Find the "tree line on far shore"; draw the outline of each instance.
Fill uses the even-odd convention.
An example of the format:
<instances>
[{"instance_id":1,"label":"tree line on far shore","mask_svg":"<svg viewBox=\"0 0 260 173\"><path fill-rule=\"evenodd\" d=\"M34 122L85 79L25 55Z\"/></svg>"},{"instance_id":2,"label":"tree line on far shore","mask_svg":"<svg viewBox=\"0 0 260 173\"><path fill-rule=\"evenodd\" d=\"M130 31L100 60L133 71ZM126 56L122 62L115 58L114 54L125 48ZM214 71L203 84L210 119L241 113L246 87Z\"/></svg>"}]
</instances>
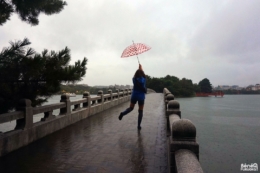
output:
<instances>
[{"instance_id":1,"label":"tree line on far shore","mask_svg":"<svg viewBox=\"0 0 260 173\"><path fill-rule=\"evenodd\" d=\"M171 93L177 97L190 97L194 96L196 92L204 92L209 93L212 91L212 87L209 80L206 78L199 82L199 84L194 84L193 85L192 80L184 78L180 79L174 76L167 75L166 77L157 78L155 77L151 77L147 75L146 78L146 87L151 89L158 93L162 93L164 88L167 88ZM97 88L89 86L85 86L78 84L80 85L61 85L61 90L57 94L68 93L82 94L87 91L91 94L97 94L100 89L104 92L102 93L108 93L108 90L111 89L113 93L118 88Z\"/></svg>"},{"instance_id":2,"label":"tree line on far shore","mask_svg":"<svg viewBox=\"0 0 260 173\"><path fill-rule=\"evenodd\" d=\"M116 88L98 88L89 86L85 86L80 84L76 85L61 85L61 90L56 94L70 93L74 93L78 95L83 95L84 92L88 92L92 95L96 95L98 92L98 91L102 90L104 94L107 94L108 92L108 90L112 90L113 94L114 93L116 92Z\"/></svg>"},{"instance_id":3,"label":"tree line on far shore","mask_svg":"<svg viewBox=\"0 0 260 173\"><path fill-rule=\"evenodd\" d=\"M180 79L178 77L167 75L168 76L158 78L154 77L147 76L147 88L149 88L154 90L157 92L161 93L163 90L163 88L167 88L174 96L179 97L190 97L194 96L196 92L212 93L212 85L208 79L206 78L202 79L198 84L196 83L193 84L192 80L184 78Z\"/></svg>"}]
</instances>

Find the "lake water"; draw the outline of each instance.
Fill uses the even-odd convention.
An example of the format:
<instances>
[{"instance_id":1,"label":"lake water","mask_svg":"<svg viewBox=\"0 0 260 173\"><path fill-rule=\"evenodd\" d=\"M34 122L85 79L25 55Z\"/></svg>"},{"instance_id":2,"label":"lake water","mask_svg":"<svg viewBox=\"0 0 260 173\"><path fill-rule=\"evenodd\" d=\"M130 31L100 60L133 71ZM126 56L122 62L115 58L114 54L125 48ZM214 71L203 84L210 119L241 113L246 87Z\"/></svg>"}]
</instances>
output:
<instances>
[{"instance_id":1,"label":"lake water","mask_svg":"<svg viewBox=\"0 0 260 173\"><path fill-rule=\"evenodd\" d=\"M241 164L248 164L255 163L260 164L260 95L226 95L223 97L205 97L183 98L175 98L179 101L181 110L182 118L191 120L196 127L197 133L197 140L200 149L199 160L205 173L227 173L240 172ZM5 123L6 126L0 125L0 131L6 131L6 129L11 129L15 127L15 122ZM48 102L44 105L60 102L60 96L55 96ZM34 122L40 121L44 114L40 114L34 117ZM81 99L83 95L78 95L74 97L69 98L73 100ZM55 110L53 114L58 115L59 110Z\"/></svg>"},{"instance_id":2,"label":"lake water","mask_svg":"<svg viewBox=\"0 0 260 173\"><path fill-rule=\"evenodd\" d=\"M241 164L247 164L256 163L260 166L260 95L225 95L223 98L219 97L205 97L183 98L175 98L180 104L182 117L191 120L196 127L197 133L197 141L199 144L200 153L199 155L201 164L205 173L206 172L213 173L240 172Z\"/></svg>"}]
</instances>

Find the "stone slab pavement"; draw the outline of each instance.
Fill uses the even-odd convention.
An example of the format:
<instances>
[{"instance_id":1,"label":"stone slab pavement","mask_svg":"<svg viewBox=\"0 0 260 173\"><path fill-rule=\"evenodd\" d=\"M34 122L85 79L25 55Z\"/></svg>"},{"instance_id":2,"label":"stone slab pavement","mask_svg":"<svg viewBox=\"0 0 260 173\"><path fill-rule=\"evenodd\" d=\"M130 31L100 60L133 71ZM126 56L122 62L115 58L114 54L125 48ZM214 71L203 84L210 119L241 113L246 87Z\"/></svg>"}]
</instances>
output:
<instances>
[{"instance_id":1,"label":"stone slab pavement","mask_svg":"<svg viewBox=\"0 0 260 173\"><path fill-rule=\"evenodd\" d=\"M163 94L156 93L146 94L144 113L141 132L137 130L138 105L136 105L135 109L127 115L120 121L118 119L119 113L129 106L129 103L124 103L115 107L90 117L43 138L29 145L0 158L0 172L7 173L24 173L54 173L58 172L73 173L164 173L168 171L167 157L166 132L166 120L164 114Z\"/></svg>"}]
</instances>

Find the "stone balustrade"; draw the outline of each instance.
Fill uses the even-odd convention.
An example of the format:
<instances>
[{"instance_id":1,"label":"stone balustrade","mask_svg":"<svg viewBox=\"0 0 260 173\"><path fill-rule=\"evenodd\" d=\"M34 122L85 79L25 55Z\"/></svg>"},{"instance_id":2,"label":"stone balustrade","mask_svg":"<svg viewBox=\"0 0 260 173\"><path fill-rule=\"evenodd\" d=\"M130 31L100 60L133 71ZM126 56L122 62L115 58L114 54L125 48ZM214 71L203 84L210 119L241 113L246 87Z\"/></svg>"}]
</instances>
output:
<instances>
[{"instance_id":1,"label":"stone balustrade","mask_svg":"<svg viewBox=\"0 0 260 173\"><path fill-rule=\"evenodd\" d=\"M190 120L186 119L181 119L180 105L178 101L174 100L174 95L172 95L170 91L165 87L163 91L164 96L165 108L165 114L167 121L168 148L168 158L169 172L174 173L202 173L203 171L199 162L199 145L196 141L196 128Z\"/></svg>"},{"instance_id":2,"label":"stone balustrade","mask_svg":"<svg viewBox=\"0 0 260 173\"><path fill-rule=\"evenodd\" d=\"M9 153L10 152L15 150L54 132L93 115L117 105L129 101L133 90L129 89L117 90L114 94L110 89L106 95L102 91L98 91L96 96L90 96L89 92L84 92L82 99L71 101L69 96L63 94L59 103L37 107L31 107L31 101L26 99L21 100L19 106L17 107L17 111L0 115L0 124L16 120L16 125L14 129L4 133L0 133L0 157ZM175 99L173 94L166 88L163 90L165 106L165 114L167 121L167 130L168 142L167 140L169 161L168 160L169 172L185 173L188 172L196 172L201 173L203 171L199 162L199 145L196 141L196 128L190 120L181 118L180 104ZM33 116L40 113L44 113L44 117L38 122L33 122ZM59 110L59 115L53 115L53 110Z\"/></svg>"},{"instance_id":3,"label":"stone balustrade","mask_svg":"<svg viewBox=\"0 0 260 173\"><path fill-rule=\"evenodd\" d=\"M9 113L0 114L0 124L16 120L16 125L14 129L10 131L4 133L0 133L0 157L9 153L10 152L15 150L54 132L86 118L93 115L110 108L125 102L130 101L132 90L130 89L126 89L121 91L117 90L114 94L110 89L107 94L103 94L103 91L98 91L97 96L91 97L90 96L89 92L85 92L82 99L71 101L69 95L61 95L60 103L36 107L31 107L31 101L27 99L21 99L17 108L17 111ZM44 113L44 117L38 122L33 123L33 116L40 113ZM59 115L53 115L53 110L59 109Z\"/></svg>"}]
</instances>

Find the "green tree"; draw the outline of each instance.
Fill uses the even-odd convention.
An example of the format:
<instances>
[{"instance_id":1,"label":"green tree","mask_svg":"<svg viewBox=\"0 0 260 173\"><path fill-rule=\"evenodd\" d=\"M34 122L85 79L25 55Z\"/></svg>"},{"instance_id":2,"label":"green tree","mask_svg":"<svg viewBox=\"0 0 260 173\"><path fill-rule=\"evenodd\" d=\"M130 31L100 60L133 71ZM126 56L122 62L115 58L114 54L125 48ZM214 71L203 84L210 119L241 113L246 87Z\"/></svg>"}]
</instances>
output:
<instances>
[{"instance_id":1,"label":"green tree","mask_svg":"<svg viewBox=\"0 0 260 173\"><path fill-rule=\"evenodd\" d=\"M147 88L149 88L154 90L157 92L162 92L163 90L163 88L167 88L173 95L178 96L189 97L194 95L194 89L192 81L188 79L184 78L180 80L177 77L168 75L167 76L160 78L156 78L148 76L147 81Z\"/></svg>"},{"instance_id":2,"label":"green tree","mask_svg":"<svg viewBox=\"0 0 260 173\"><path fill-rule=\"evenodd\" d=\"M206 78L204 78L204 79L200 81L198 85L199 85L201 92L207 93L211 93L212 91L212 85L208 79Z\"/></svg>"},{"instance_id":3,"label":"green tree","mask_svg":"<svg viewBox=\"0 0 260 173\"><path fill-rule=\"evenodd\" d=\"M70 59L71 61L70 51L67 47L59 52L45 50L40 54L36 53L32 48L26 48L30 44L29 40L25 38L23 41L10 42L11 46L12 47L4 48L0 54L0 99L3 103L0 107L0 113L6 112L16 107L19 100L23 98L31 99L32 103L32 106L36 106L46 102L49 97L56 93L60 91L60 83L74 83L81 80L86 73L86 68L87 60L85 57L82 61L78 61L73 65L69 65Z\"/></svg>"},{"instance_id":4,"label":"green tree","mask_svg":"<svg viewBox=\"0 0 260 173\"><path fill-rule=\"evenodd\" d=\"M162 92L163 88L164 88L163 81L161 79L157 78L152 78L149 84L150 85L146 85L147 88L150 88L156 91L157 92Z\"/></svg>"},{"instance_id":5,"label":"green tree","mask_svg":"<svg viewBox=\"0 0 260 173\"><path fill-rule=\"evenodd\" d=\"M40 13L44 13L47 15L51 15L57 13L58 13L63 10L64 6L68 4L64 1L60 0L0 0L0 25L3 25L6 21L10 19L10 17L14 12L17 13L21 20L26 22L32 25L38 25L39 22L38 17Z\"/></svg>"},{"instance_id":6,"label":"green tree","mask_svg":"<svg viewBox=\"0 0 260 173\"><path fill-rule=\"evenodd\" d=\"M179 82L179 78L178 78L174 76L167 75L163 78L160 79L163 81L163 88L161 89L166 88L174 95L177 96L177 95L179 96L180 95L180 91L181 87ZM162 92L162 91L163 90L159 91Z\"/></svg>"},{"instance_id":7,"label":"green tree","mask_svg":"<svg viewBox=\"0 0 260 173\"><path fill-rule=\"evenodd\" d=\"M180 95L184 97L188 97L194 94L194 90L192 80L191 80L184 78L180 80L180 84L181 88Z\"/></svg>"},{"instance_id":8,"label":"green tree","mask_svg":"<svg viewBox=\"0 0 260 173\"><path fill-rule=\"evenodd\" d=\"M194 85L193 83L193 88L194 92L201 92L200 87L199 85L195 83Z\"/></svg>"}]
</instances>

